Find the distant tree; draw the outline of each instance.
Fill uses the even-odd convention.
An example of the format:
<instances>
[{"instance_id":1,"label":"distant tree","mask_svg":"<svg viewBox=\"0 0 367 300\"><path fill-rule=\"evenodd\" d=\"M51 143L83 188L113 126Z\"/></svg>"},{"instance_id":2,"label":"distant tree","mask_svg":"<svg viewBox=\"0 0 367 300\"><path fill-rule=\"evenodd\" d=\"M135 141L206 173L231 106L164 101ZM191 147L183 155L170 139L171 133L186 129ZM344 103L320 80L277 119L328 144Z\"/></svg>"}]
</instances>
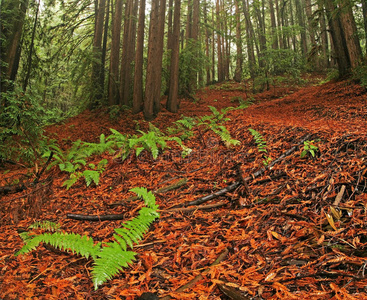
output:
<instances>
[{"instance_id":1,"label":"distant tree","mask_svg":"<svg viewBox=\"0 0 367 300\"><path fill-rule=\"evenodd\" d=\"M120 62L119 58L120 54L120 46L121 26L122 20L123 0L116 0L114 13L112 21L112 35L111 39L110 62L110 68L108 80L108 99L109 105L114 105L119 104L119 68Z\"/></svg>"},{"instance_id":2,"label":"distant tree","mask_svg":"<svg viewBox=\"0 0 367 300\"><path fill-rule=\"evenodd\" d=\"M104 23L105 12L106 0L95 0L95 26L93 44L93 51L92 74L92 81L91 85L93 88L92 97L90 105L90 108L95 108L101 101L103 97L103 71L104 65L102 64L103 60L102 47L102 42Z\"/></svg>"},{"instance_id":3,"label":"distant tree","mask_svg":"<svg viewBox=\"0 0 367 300\"><path fill-rule=\"evenodd\" d=\"M180 31L180 20L181 0L175 0L174 9L174 20L172 36L171 45L172 54L171 52L170 70L169 89L168 97L166 105L167 110L174 113L178 111L178 102L179 68L179 47L180 43L179 39Z\"/></svg>"},{"instance_id":4,"label":"distant tree","mask_svg":"<svg viewBox=\"0 0 367 300\"><path fill-rule=\"evenodd\" d=\"M145 10L145 0L140 0L139 15L137 37L137 43L135 57L134 81L133 102L133 113L137 113L142 110L143 100L143 58L144 46Z\"/></svg>"},{"instance_id":5,"label":"distant tree","mask_svg":"<svg viewBox=\"0 0 367 300\"><path fill-rule=\"evenodd\" d=\"M236 67L235 71L234 80L241 83L243 70L242 71L243 58L242 41L240 14L239 4L239 0L235 0L235 8L236 28L236 46L237 50L236 63Z\"/></svg>"},{"instance_id":6,"label":"distant tree","mask_svg":"<svg viewBox=\"0 0 367 300\"><path fill-rule=\"evenodd\" d=\"M150 24L148 48L148 55L146 76L146 80L144 102L144 116L146 120L151 120L156 117L160 109L161 85L161 73L162 65L163 45L165 13L166 0L153 0L151 9Z\"/></svg>"},{"instance_id":7,"label":"distant tree","mask_svg":"<svg viewBox=\"0 0 367 300\"><path fill-rule=\"evenodd\" d=\"M135 57L134 53L135 53L136 26L136 19L138 7L138 0L127 0L126 4L124 26L124 31L123 44L121 64L120 77L120 82L121 104L128 106L131 106L132 94L132 89L133 85L132 81L133 77L133 71L132 67Z\"/></svg>"}]
</instances>

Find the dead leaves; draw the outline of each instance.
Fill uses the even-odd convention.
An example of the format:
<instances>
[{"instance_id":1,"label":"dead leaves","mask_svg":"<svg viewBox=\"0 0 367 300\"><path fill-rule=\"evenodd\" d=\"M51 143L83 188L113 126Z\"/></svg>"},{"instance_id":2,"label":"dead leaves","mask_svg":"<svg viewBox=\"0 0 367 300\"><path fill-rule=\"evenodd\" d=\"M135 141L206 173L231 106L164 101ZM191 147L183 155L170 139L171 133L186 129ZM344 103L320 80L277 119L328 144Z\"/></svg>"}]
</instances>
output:
<instances>
[{"instance_id":1,"label":"dead leaves","mask_svg":"<svg viewBox=\"0 0 367 300\"><path fill-rule=\"evenodd\" d=\"M186 141L193 150L192 155L182 160L169 155L152 160L136 160L122 165L112 162L102 176L100 186L88 189L83 186L78 186L67 191L60 187L64 179L60 173L54 173L53 194L43 207L40 218L59 222L62 230L89 235L100 241L107 241L112 238L113 228L119 227L120 221L79 222L65 219L65 212L102 215L120 214L129 219L135 216L140 204L134 201L122 201L132 196L127 192L132 187L143 186L153 191L187 177L187 183L163 194L157 192L157 200L163 212L161 219L154 224L140 247L135 247L140 256L132 266L95 292L89 280L90 261L75 261L75 256L56 253L41 248L24 257L14 258L13 253L22 246L15 228L29 226L34 220L21 215L20 224L15 224L11 216L12 199L8 196L1 198L3 230L0 234L0 274L2 282L0 297L7 299L23 298L54 299L134 299L146 290L176 299L219 299L226 295L230 298L252 299L365 299L367 295L367 245L366 210L367 206L366 157L367 150L365 93L356 85L345 86L339 83L329 83L324 86L309 87L279 100L255 105L244 111L232 111L227 114L232 119L225 124L232 136L241 141L241 146L228 150L210 134L204 137L216 141L216 149L204 149L199 136ZM143 116L134 117L128 113L120 123L111 124L100 111L97 119L93 113L85 112L64 126L54 126L49 130L58 134L60 139L92 141L111 127L123 132L134 133L133 117L141 120ZM310 132L319 139L320 158L300 159L301 147L252 180L243 180L264 166L248 131L249 126L261 132L267 142L269 155L275 160ZM222 99L218 91L204 91L200 95L200 104L182 100L182 114L189 115L209 113L208 105L213 105L213 99ZM179 207L218 191L237 182L239 184L213 198L204 207ZM163 111L156 121L156 125L162 130L179 117ZM232 105L228 99L214 103L218 109ZM226 249L227 255L218 265L210 266ZM200 278L181 292L177 290L196 279ZM122 206L112 207L108 204L123 202ZM82 130L69 130L71 123ZM346 106L345 95L353 96ZM147 124L141 121L141 130L146 130ZM269 91L264 97L272 98ZM27 201L20 197L17 202ZM7 177L16 175L15 171Z\"/></svg>"}]
</instances>

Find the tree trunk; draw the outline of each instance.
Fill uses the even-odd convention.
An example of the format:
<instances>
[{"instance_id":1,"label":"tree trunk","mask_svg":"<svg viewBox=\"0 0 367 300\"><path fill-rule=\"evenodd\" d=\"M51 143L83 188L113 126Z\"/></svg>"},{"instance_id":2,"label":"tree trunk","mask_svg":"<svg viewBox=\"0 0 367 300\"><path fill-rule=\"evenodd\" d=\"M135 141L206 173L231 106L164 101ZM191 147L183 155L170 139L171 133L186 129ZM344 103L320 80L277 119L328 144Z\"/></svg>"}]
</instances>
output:
<instances>
[{"instance_id":1,"label":"tree trunk","mask_svg":"<svg viewBox=\"0 0 367 300\"><path fill-rule=\"evenodd\" d=\"M243 0L243 10L245 18L246 26L246 37L247 47L248 57L250 76L253 80L255 77L255 71L256 63L254 47L254 38L255 34L254 31L249 12L249 7L248 0Z\"/></svg>"},{"instance_id":2,"label":"tree trunk","mask_svg":"<svg viewBox=\"0 0 367 300\"><path fill-rule=\"evenodd\" d=\"M29 49L28 57L27 62L27 70L25 78L23 84L23 91L25 94L28 84L31 73L32 63L32 57L34 46L34 42L36 30L38 19L39 10L40 4L40 0L37 5L35 17L32 31L31 42Z\"/></svg>"},{"instance_id":3,"label":"tree trunk","mask_svg":"<svg viewBox=\"0 0 367 300\"><path fill-rule=\"evenodd\" d=\"M92 74L92 85L93 89L91 102L90 107L92 109L96 108L98 104L99 104L103 97L103 87L100 80L103 66L102 63L102 40L104 19L105 9L106 0L99 0L99 3L95 0L95 8L96 12L95 27L93 45L93 51Z\"/></svg>"},{"instance_id":4,"label":"tree trunk","mask_svg":"<svg viewBox=\"0 0 367 300\"><path fill-rule=\"evenodd\" d=\"M123 45L122 64L120 74L120 83L121 101L123 105L130 106L132 98L132 65L134 58L135 48L136 26L137 4L137 0L128 0L126 6L125 12L124 33Z\"/></svg>"},{"instance_id":5,"label":"tree trunk","mask_svg":"<svg viewBox=\"0 0 367 300\"><path fill-rule=\"evenodd\" d=\"M361 62L363 57L361 48L359 40L357 33L357 29L352 9L352 5L350 0L344 0L340 2L340 7L341 11L340 15L341 25L342 23L345 38L348 52L352 69L356 68Z\"/></svg>"},{"instance_id":6,"label":"tree trunk","mask_svg":"<svg viewBox=\"0 0 367 300\"><path fill-rule=\"evenodd\" d=\"M328 55L329 45L328 34L325 19L325 14L322 5L318 5L319 17L321 34L320 32L321 38L321 43L322 53L320 61L320 70L324 70L330 66L329 61L329 53Z\"/></svg>"},{"instance_id":7,"label":"tree trunk","mask_svg":"<svg viewBox=\"0 0 367 300\"><path fill-rule=\"evenodd\" d=\"M210 35L208 27L208 21L207 11L208 9L207 4L207 0L204 0L204 9L203 7L204 13L204 24L206 24L205 29L205 51L206 55L208 58L208 60L210 56L209 47L209 39ZM206 84L208 84L212 81L210 72L210 68L209 64L207 64L206 71Z\"/></svg>"},{"instance_id":8,"label":"tree trunk","mask_svg":"<svg viewBox=\"0 0 367 300\"><path fill-rule=\"evenodd\" d=\"M362 4L363 18L364 24L365 38L365 42L367 45L367 0L361 0ZM366 49L365 48L366 52L366 56L367 54L367 47L365 47Z\"/></svg>"},{"instance_id":9,"label":"tree trunk","mask_svg":"<svg viewBox=\"0 0 367 300\"><path fill-rule=\"evenodd\" d=\"M161 84L161 71L162 65L163 43L163 37L165 13L165 0L152 0L151 15L148 51L148 56L146 80L144 108L144 116L147 121L154 119L159 111L160 100Z\"/></svg>"},{"instance_id":10,"label":"tree trunk","mask_svg":"<svg viewBox=\"0 0 367 300\"><path fill-rule=\"evenodd\" d=\"M296 16L297 14L298 23L301 28L301 48L303 56L304 58L307 54L307 50L308 52L307 45L307 41L306 34L305 30L306 30L305 26L304 15L304 9L302 3L299 1L301 0L295 0L296 8Z\"/></svg>"},{"instance_id":11,"label":"tree trunk","mask_svg":"<svg viewBox=\"0 0 367 300\"><path fill-rule=\"evenodd\" d=\"M138 26L137 41L135 61L134 80L133 106L133 113L137 113L142 110L143 100L143 62L144 40L145 16L145 0L140 0L139 17Z\"/></svg>"},{"instance_id":12,"label":"tree trunk","mask_svg":"<svg viewBox=\"0 0 367 300\"><path fill-rule=\"evenodd\" d=\"M224 66L223 62L222 43L222 38L220 32L222 20L221 22L221 9L220 0L216 0L216 15L217 35L217 52L218 60L218 82L220 82L224 81Z\"/></svg>"},{"instance_id":13,"label":"tree trunk","mask_svg":"<svg viewBox=\"0 0 367 300\"><path fill-rule=\"evenodd\" d=\"M179 41L180 33L180 18L181 0L175 0L174 13L174 20L172 38L172 48L170 66L170 71L169 90L168 97L166 105L167 110L174 113L178 112L178 91L179 69L179 53L180 39Z\"/></svg>"},{"instance_id":14,"label":"tree trunk","mask_svg":"<svg viewBox=\"0 0 367 300\"><path fill-rule=\"evenodd\" d=\"M278 43L277 29L275 13L274 7L273 0L269 0L270 16L271 20L272 36L272 47L273 49L277 49L279 48Z\"/></svg>"},{"instance_id":15,"label":"tree trunk","mask_svg":"<svg viewBox=\"0 0 367 300\"><path fill-rule=\"evenodd\" d=\"M242 71L243 73L242 67L243 61L241 31L240 11L239 8L239 0L235 0L235 8L236 28L236 50L237 54L236 59L236 66L234 78L235 81L240 82L242 81Z\"/></svg>"},{"instance_id":16,"label":"tree trunk","mask_svg":"<svg viewBox=\"0 0 367 300\"><path fill-rule=\"evenodd\" d=\"M2 62L7 65L1 67L1 92L13 89L13 85L6 82L6 80L15 81L19 65L21 50L21 39L25 16L28 6L28 0L2 0L1 4L2 8L1 17L2 19L2 27L0 31L1 36L0 40L1 46L0 57ZM4 24L10 24L7 26L3 25ZM1 103L2 106L5 103Z\"/></svg>"},{"instance_id":17,"label":"tree trunk","mask_svg":"<svg viewBox=\"0 0 367 300\"><path fill-rule=\"evenodd\" d=\"M327 15L334 48L340 77L343 77L349 74L351 65L348 52L344 34L340 19L336 16L335 12L336 8L335 4L333 0L324 0L325 2L326 11Z\"/></svg>"},{"instance_id":18,"label":"tree trunk","mask_svg":"<svg viewBox=\"0 0 367 300\"><path fill-rule=\"evenodd\" d=\"M112 26L111 50L110 53L110 65L109 86L109 90L108 95L109 105L116 105L120 103L119 96L119 69L120 61L119 63L120 50L120 46L121 24L122 20L123 0L116 0L115 9Z\"/></svg>"}]
</instances>

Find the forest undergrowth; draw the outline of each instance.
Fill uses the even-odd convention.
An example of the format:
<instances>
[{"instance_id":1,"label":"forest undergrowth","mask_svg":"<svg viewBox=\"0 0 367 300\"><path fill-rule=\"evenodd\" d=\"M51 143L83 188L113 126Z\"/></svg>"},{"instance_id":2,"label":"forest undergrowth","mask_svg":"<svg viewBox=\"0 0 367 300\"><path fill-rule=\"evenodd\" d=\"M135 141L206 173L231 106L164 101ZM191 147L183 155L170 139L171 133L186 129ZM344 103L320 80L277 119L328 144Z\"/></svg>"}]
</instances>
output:
<instances>
[{"instance_id":1,"label":"forest undergrowth","mask_svg":"<svg viewBox=\"0 0 367 300\"><path fill-rule=\"evenodd\" d=\"M314 78L313 84L301 87L273 87L266 92L252 96L246 86L232 82L209 86L195 93L195 101L182 99L179 114L168 113L164 108L152 123L145 122L142 115L133 115L128 111L112 114L105 110L89 111L46 128L46 134L64 155L78 140L99 146L102 152L83 157L79 168L69 172L54 157L47 163L46 157L37 171L18 165L5 164L1 169L0 190L1 203L0 214L0 299L135 299L144 292L151 292L163 299L367 299L367 211L367 89L351 81L330 82L315 85L322 78ZM150 227L143 239L134 249L137 255L134 261L115 276L95 289L92 279L93 259L66 252L46 242L27 254L14 256L24 245L21 236L33 237L47 231L56 224L54 230L90 237L96 242L106 243L113 241L115 228L137 216L145 204L130 190L141 186L154 194L160 216ZM115 150L106 146L114 137L111 128L128 137ZM98 181L81 177L87 168L98 173ZM143 133L155 138L156 146L138 139ZM69 185L64 185L74 173L80 176ZM38 221L49 221L48 225L28 227ZM76 219L94 216L94 221ZM41 170L47 164L53 168Z\"/></svg>"}]
</instances>

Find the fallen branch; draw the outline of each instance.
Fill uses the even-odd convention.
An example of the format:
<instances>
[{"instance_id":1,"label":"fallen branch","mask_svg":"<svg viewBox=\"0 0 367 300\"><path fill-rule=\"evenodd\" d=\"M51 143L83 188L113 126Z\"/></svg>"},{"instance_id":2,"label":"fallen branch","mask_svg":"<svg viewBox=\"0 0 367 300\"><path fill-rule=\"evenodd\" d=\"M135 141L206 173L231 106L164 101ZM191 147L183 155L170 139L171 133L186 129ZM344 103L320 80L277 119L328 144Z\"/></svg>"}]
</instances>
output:
<instances>
[{"instance_id":1,"label":"fallen branch","mask_svg":"<svg viewBox=\"0 0 367 300\"><path fill-rule=\"evenodd\" d=\"M33 182L33 185L36 185L39 181L41 176L51 161L51 160L53 156L54 152L51 151L51 152L45 164L41 170L36 174L36 177Z\"/></svg>"},{"instance_id":2,"label":"fallen branch","mask_svg":"<svg viewBox=\"0 0 367 300\"><path fill-rule=\"evenodd\" d=\"M97 221L116 220L123 220L124 218L124 214L120 214L102 215L101 216L95 215L89 215L73 214L69 213L68 215L67 213L67 218L70 219L85 221Z\"/></svg>"},{"instance_id":3,"label":"fallen branch","mask_svg":"<svg viewBox=\"0 0 367 300\"><path fill-rule=\"evenodd\" d=\"M274 160L268 165L255 172L249 176L238 181L233 183L230 185L214 193L200 198L192 201L177 205L176 207L189 206L194 205L198 205L235 190L238 187L243 184L243 182L247 183L258 177L264 173L268 169L272 169L273 166L279 162L292 153L301 145L312 136L309 134L303 138L299 143L288 150L276 159Z\"/></svg>"},{"instance_id":4,"label":"fallen branch","mask_svg":"<svg viewBox=\"0 0 367 300\"><path fill-rule=\"evenodd\" d=\"M179 293L182 292L187 289L190 288L195 285L195 283L203 279L204 278L203 275L204 275L209 272L210 272L211 267L212 267L218 264L222 261L224 260L228 253L228 249L226 248L219 256L210 266L210 267L197 276L192 280L186 284L182 286L175 291L175 293ZM166 296L159 299L162 300L168 300L173 298L169 295Z\"/></svg>"},{"instance_id":5,"label":"fallen branch","mask_svg":"<svg viewBox=\"0 0 367 300\"><path fill-rule=\"evenodd\" d=\"M160 188L154 191L153 190L153 194L158 194L167 192L178 188L186 184L187 182L187 178L184 178L172 184L165 187ZM132 201L138 200L140 198L137 196L132 196L120 202L119 202L108 204L108 206L112 207L116 206L123 205L127 202Z\"/></svg>"},{"instance_id":6,"label":"fallen branch","mask_svg":"<svg viewBox=\"0 0 367 300\"><path fill-rule=\"evenodd\" d=\"M178 208L174 208L162 211L162 213L166 213L181 212L188 212L198 210L203 210L215 208L221 207L226 205L226 203L225 202L221 202L219 203L212 204L208 205L205 205L193 207Z\"/></svg>"}]
</instances>

